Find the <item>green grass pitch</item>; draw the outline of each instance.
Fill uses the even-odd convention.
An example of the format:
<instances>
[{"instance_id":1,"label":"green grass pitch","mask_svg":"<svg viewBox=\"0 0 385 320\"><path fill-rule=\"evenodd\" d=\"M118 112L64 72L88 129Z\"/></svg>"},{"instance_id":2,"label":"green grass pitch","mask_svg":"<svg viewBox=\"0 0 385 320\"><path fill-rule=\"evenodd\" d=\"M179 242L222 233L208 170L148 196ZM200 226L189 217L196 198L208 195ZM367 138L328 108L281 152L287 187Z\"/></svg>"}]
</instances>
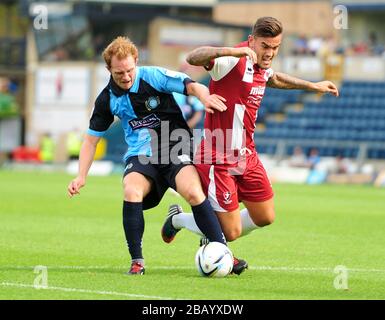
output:
<instances>
[{"instance_id":1,"label":"green grass pitch","mask_svg":"<svg viewBox=\"0 0 385 320\"><path fill-rule=\"evenodd\" d=\"M70 200L66 194L66 186L72 177L65 174L30 172L0 171L0 299L253 299L385 299L385 189L379 189L369 186L336 186L328 185L314 186L274 184L277 217L274 224L254 232L229 244L235 255L248 261L250 268L240 276L233 275L220 279L200 277L195 269L194 257L198 247L199 237L183 229L171 244L162 243L160 230L169 205L179 201L187 211L189 206L181 199L167 192L160 206L145 213L144 253L146 261L146 275L130 277L124 274L129 266L129 256L125 245L121 214L122 198L121 177L117 175L108 177L89 177L86 187L81 190L81 195ZM39 265L47 267L48 289L37 289L33 284L42 273L34 273L34 268ZM334 273L335 267L341 265L346 267L346 274ZM349 285L347 290L335 288L335 284ZM337 281L345 275L346 282Z\"/></svg>"}]
</instances>

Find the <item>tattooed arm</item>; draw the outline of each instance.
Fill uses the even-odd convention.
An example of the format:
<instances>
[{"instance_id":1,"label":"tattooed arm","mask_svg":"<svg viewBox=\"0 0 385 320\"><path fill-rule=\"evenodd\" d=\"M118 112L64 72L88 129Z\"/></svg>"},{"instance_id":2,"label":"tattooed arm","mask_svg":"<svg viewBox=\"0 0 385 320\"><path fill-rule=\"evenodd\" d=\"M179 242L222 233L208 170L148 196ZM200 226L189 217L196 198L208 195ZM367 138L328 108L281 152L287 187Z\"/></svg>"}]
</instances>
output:
<instances>
[{"instance_id":1,"label":"tattooed arm","mask_svg":"<svg viewBox=\"0 0 385 320\"><path fill-rule=\"evenodd\" d=\"M200 47L190 52L187 57L186 60L189 64L197 66L208 66L211 60L215 59L220 57L227 56L239 57L248 56L252 59L254 63L257 63L257 57L254 51L247 47L231 48L233 47L209 47Z\"/></svg>"},{"instance_id":2,"label":"tattooed arm","mask_svg":"<svg viewBox=\"0 0 385 320\"><path fill-rule=\"evenodd\" d=\"M338 90L334 83L327 81L323 81L314 83L294 77L284 73L275 72L271 78L267 81L267 86L275 88L284 89L300 89L318 92L321 93L331 93L336 96L340 95L339 94Z\"/></svg>"}]
</instances>

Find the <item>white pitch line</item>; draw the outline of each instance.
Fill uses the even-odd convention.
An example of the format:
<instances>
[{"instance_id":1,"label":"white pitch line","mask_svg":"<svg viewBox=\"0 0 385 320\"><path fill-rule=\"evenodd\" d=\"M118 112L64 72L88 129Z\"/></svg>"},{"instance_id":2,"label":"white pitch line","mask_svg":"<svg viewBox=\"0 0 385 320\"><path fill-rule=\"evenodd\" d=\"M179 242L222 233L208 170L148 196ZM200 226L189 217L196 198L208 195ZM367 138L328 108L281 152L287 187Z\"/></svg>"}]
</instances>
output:
<instances>
[{"instance_id":1,"label":"white pitch line","mask_svg":"<svg viewBox=\"0 0 385 320\"><path fill-rule=\"evenodd\" d=\"M249 266L249 270L272 271L297 272L333 272L335 267L299 267L277 266ZM107 266L109 265L101 266L78 266L64 265L62 266L45 266L49 269L54 270L102 270L106 269L121 270L128 270L128 266ZM147 265L146 268L154 270L192 270L196 268L193 266L155 266ZM373 269L359 268L350 268L346 266L347 270L352 272L373 273L385 273L385 269L379 269L371 268ZM8 269L25 270L30 270L35 268L37 266L0 266L0 270Z\"/></svg>"},{"instance_id":2,"label":"white pitch line","mask_svg":"<svg viewBox=\"0 0 385 320\"><path fill-rule=\"evenodd\" d=\"M269 270L274 271L301 272L334 272L334 267L288 267L282 266L278 267L266 266L250 266L249 268L252 270L260 270L267 271ZM385 269L376 269L354 268L350 268L346 266L347 271L352 272L373 273L385 273Z\"/></svg>"},{"instance_id":3,"label":"white pitch line","mask_svg":"<svg viewBox=\"0 0 385 320\"><path fill-rule=\"evenodd\" d=\"M68 292L87 293L103 295L121 296L135 298L153 299L166 300L176 300L176 298L165 297L148 295L137 294L133 294L121 292L107 291L102 291L83 289L76 288L58 287L47 286L46 288L38 288L33 285L31 285L20 283L5 282L1 282L0 285L2 286L22 288L31 288L43 290L51 290Z\"/></svg>"}]
</instances>

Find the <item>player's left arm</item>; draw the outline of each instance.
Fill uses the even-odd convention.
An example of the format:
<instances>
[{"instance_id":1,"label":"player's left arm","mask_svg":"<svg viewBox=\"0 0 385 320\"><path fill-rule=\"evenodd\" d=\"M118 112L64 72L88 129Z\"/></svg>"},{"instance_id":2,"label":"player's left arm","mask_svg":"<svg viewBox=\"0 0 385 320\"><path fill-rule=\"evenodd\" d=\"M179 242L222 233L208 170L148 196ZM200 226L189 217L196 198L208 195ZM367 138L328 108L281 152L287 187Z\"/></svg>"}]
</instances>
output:
<instances>
[{"instance_id":1,"label":"player's left arm","mask_svg":"<svg viewBox=\"0 0 385 320\"><path fill-rule=\"evenodd\" d=\"M299 89L312 91L320 93L330 93L336 96L340 95L338 89L334 83L330 81L312 82L297 78L284 73L276 72L268 79L267 86L270 87L282 89Z\"/></svg>"},{"instance_id":2,"label":"player's left arm","mask_svg":"<svg viewBox=\"0 0 385 320\"><path fill-rule=\"evenodd\" d=\"M155 75L156 83L161 91L168 93L176 92L197 97L203 104L206 112L210 113L214 113L215 110L220 111L225 111L227 108L224 102L226 102L226 99L218 95L214 94L210 94L209 89L204 85L197 82L191 80L186 74L165 69L161 68L153 68Z\"/></svg>"}]
</instances>

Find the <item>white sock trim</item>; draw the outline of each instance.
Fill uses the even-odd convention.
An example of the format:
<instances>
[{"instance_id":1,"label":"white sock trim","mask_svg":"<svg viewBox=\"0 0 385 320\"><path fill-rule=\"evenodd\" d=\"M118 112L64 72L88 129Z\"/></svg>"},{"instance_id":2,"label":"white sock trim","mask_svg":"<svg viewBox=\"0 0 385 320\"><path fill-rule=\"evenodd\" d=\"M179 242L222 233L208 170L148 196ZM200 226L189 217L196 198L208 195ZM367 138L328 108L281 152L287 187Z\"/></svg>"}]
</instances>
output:
<instances>
[{"instance_id":1,"label":"white sock trim","mask_svg":"<svg viewBox=\"0 0 385 320\"><path fill-rule=\"evenodd\" d=\"M248 234L252 231L256 229L261 228L255 224L251 218L247 209L245 208L240 211L241 221L242 227L242 231L241 236L247 235Z\"/></svg>"},{"instance_id":2,"label":"white sock trim","mask_svg":"<svg viewBox=\"0 0 385 320\"><path fill-rule=\"evenodd\" d=\"M184 228L192 232L201 236L205 236L204 235L199 228L196 223L194 217L192 213L179 213L181 214L177 214L172 217L172 223L175 229L180 229Z\"/></svg>"}]
</instances>

